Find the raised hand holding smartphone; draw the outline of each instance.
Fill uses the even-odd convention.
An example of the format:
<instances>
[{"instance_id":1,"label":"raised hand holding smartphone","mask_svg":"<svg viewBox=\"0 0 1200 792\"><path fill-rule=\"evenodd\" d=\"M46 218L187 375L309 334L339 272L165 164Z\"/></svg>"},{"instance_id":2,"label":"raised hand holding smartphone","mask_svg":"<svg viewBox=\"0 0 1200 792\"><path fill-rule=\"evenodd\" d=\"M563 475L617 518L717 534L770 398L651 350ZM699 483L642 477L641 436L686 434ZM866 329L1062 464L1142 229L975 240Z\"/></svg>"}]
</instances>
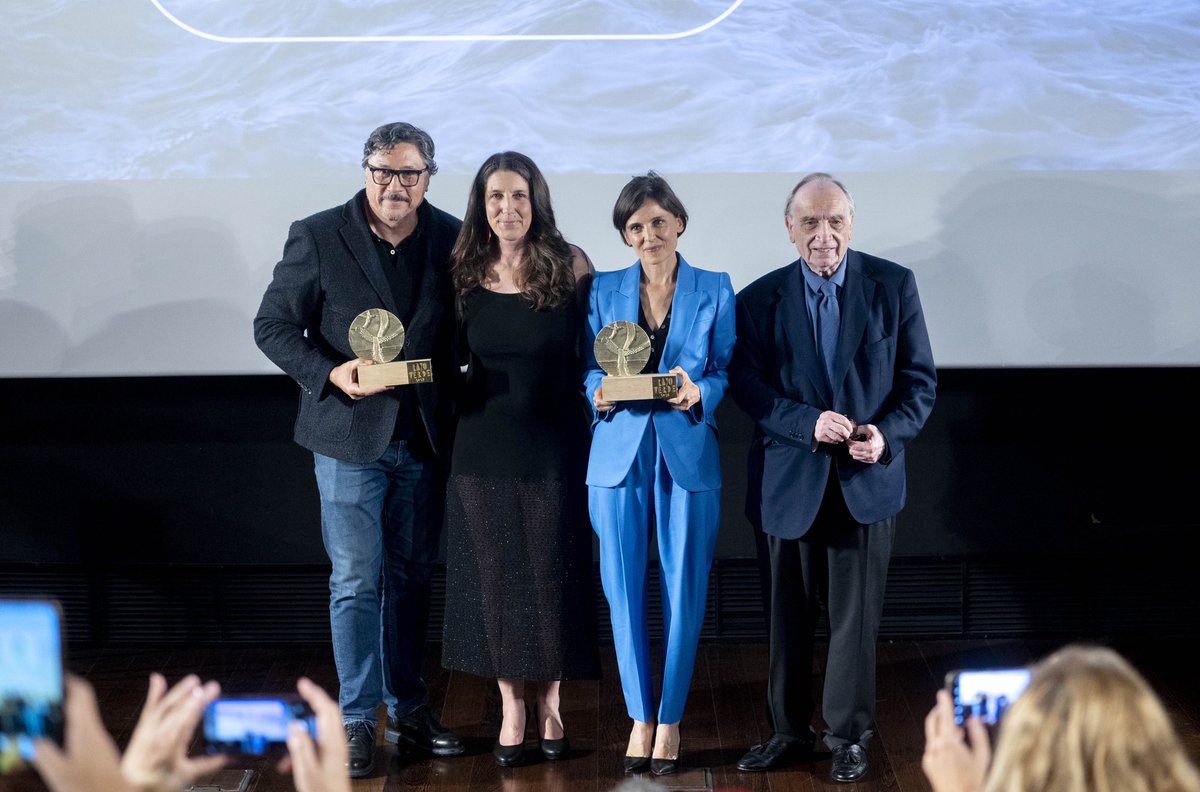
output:
<instances>
[{"instance_id":1,"label":"raised hand holding smartphone","mask_svg":"<svg viewBox=\"0 0 1200 792\"><path fill-rule=\"evenodd\" d=\"M61 747L63 740L64 665L61 609L57 602L47 599L0 599L0 775L22 769L33 757L35 740L47 739Z\"/></svg>"},{"instance_id":2,"label":"raised hand holding smartphone","mask_svg":"<svg viewBox=\"0 0 1200 792\"><path fill-rule=\"evenodd\" d=\"M313 711L303 699L294 693L269 695L235 695L215 699L208 704L204 716L204 737L207 750L211 753L251 755L282 755L286 750L289 726L296 721L311 735L315 736L317 728Z\"/></svg>"},{"instance_id":3,"label":"raised hand holding smartphone","mask_svg":"<svg viewBox=\"0 0 1200 792\"><path fill-rule=\"evenodd\" d=\"M969 717L975 717L988 725L994 725L1029 683L1030 673L1028 668L1010 667L976 670L962 670L950 672L946 678L946 687L952 698L956 725L962 725Z\"/></svg>"}]
</instances>

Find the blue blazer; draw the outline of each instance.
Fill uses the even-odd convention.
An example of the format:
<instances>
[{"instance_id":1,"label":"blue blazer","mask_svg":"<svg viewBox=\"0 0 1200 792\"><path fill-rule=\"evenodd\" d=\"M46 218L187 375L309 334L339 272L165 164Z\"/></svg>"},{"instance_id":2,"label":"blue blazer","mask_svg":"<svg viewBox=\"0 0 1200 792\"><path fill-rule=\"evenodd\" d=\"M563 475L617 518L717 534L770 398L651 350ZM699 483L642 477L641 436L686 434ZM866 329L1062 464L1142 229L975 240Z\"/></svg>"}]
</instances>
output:
<instances>
[{"instance_id":1,"label":"blue blazer","mask_svg":"<svg viewBox=\"0 0 1200 792\"><path fill-rule=\"evenodd\" d=\"M866 525L897 514L904 505L906 493L904 449L923 427L935 401L936 370L913 272L893 262L852 250L848 253L832 394L826 385L805 300L801 260L762 276L737 295L737 348L730 369L732 396L756 423L749 458L747 514L752 523L771 535L791 540L804 535L812 525L823 498L831 464L835 464L844 499L855 520ZM874 424L885 437L886 449L879 463L868 465L852 460L843 444L831 446L814 442L815 422L824 410L837 411L860 423Z\"/></svg>"},{"instance_id":2,"label":"blue blazer","mask_svg":"<svg viewBox=\"0 0 1200 792\"><path fill-rule=\"evenodd\" d=\"M647 426L653 422L666 463L674 481L686 491L695 492L719 489L721 485L715 411L727 388L726 368L733 353L736 325L733 292L729 275L693 268L680 255L669 329L658 371L665 372L680 365L700 390L702 400L689 411L676 410L662 401L623 401L607 413L594 412L592 441L586 484L610 488L620 485L627 475ZM584 348L588 363L585 385L589 405L605 374L596 361L593 349L596 335L607 324L620 320L638 323L641 269L640 260L624 270L597 273L591 289Z\"/></svg>"}]
</instances>

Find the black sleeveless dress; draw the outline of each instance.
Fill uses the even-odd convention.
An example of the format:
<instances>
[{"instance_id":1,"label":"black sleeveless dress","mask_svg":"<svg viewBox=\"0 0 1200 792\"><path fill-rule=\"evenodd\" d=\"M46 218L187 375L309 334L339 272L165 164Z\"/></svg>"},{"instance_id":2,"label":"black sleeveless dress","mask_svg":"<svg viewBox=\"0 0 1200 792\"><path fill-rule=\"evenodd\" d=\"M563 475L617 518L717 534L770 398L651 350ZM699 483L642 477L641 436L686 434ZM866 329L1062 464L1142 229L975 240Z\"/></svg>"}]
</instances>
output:
<instances>
[{"instance_id":1,"label":"black sleeveless dress","mask_svg":"<svg viewBox=\"0 0 1200 792\"><path fill-rule=\"evenodd\" d=\"M447 493L447 576L442 665L484 677L546 680L597 677L598 669L593 602L592 538L587 516L585 472L589 439L589 415L582 387L577 344L581 318L574 299L552 310L536 311L524 296L477 289L466 297L462 329L470 361L460 409Z\"/></svg>"}]
</instances>

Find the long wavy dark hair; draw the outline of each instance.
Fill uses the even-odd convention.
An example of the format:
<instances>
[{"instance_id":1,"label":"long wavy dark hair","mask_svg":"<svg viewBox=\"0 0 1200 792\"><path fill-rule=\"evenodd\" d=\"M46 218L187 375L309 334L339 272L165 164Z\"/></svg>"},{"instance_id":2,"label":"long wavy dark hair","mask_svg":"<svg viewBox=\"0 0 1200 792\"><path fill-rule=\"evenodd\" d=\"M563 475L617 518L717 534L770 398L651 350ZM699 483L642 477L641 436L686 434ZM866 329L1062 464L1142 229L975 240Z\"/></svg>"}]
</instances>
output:
<instances>
[{"instance_id":1,"label":"long wavy dark hair","mask_svg":"<svg viewBox=\"0 0 1200 792\"><path fill-rule=\"evenodd\" d=\"M452 269L458 307L461 312L467 294L482 285L491 266L499 258L499 241L493 237L486 215L486 185L489 177L500 170L518 174L527 182L532 210L531 224L525 239L525 249L518 286L537 311L552 309L573 298L575 284L571 249L557 228L546 181L535 163L527 156L517 152L507 151L491 155L482 165L473 181L461 230L452 252Z\"/></svg>"}]
</instances>

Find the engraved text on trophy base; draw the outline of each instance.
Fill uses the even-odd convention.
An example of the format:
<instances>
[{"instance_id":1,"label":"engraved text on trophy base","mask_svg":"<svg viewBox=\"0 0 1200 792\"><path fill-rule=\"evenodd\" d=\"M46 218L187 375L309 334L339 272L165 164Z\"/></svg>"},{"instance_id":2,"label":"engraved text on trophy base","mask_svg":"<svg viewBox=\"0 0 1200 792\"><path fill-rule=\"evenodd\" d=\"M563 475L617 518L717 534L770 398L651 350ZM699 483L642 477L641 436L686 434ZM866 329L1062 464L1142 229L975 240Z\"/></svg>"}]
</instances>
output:
<instances>
[{"instance_id":1,"label":"engraved text on trophy base","mask_svg":"<svg viewBox=\"0 0 1200 792\"><path fill-rule=\"evenodd\" d=\"M605 376L601 382L602 397L607 401L612 402L656 399L670 399L678 395L679 385L677 376L673 374L642 374L630 376Z\"/></svg>"},{"instance_id":2,"label":"engraved text on trophy base","mask_svg":"<svg viewBox=\"0 0 1200 792\"><path fill-rule=\"evenodd\" d=\"M433 382L433 373L430 359L418 359L420 360L400 361L359 367L357 371L359 385L366 389Z\"/></svg>"}]
</instances>

